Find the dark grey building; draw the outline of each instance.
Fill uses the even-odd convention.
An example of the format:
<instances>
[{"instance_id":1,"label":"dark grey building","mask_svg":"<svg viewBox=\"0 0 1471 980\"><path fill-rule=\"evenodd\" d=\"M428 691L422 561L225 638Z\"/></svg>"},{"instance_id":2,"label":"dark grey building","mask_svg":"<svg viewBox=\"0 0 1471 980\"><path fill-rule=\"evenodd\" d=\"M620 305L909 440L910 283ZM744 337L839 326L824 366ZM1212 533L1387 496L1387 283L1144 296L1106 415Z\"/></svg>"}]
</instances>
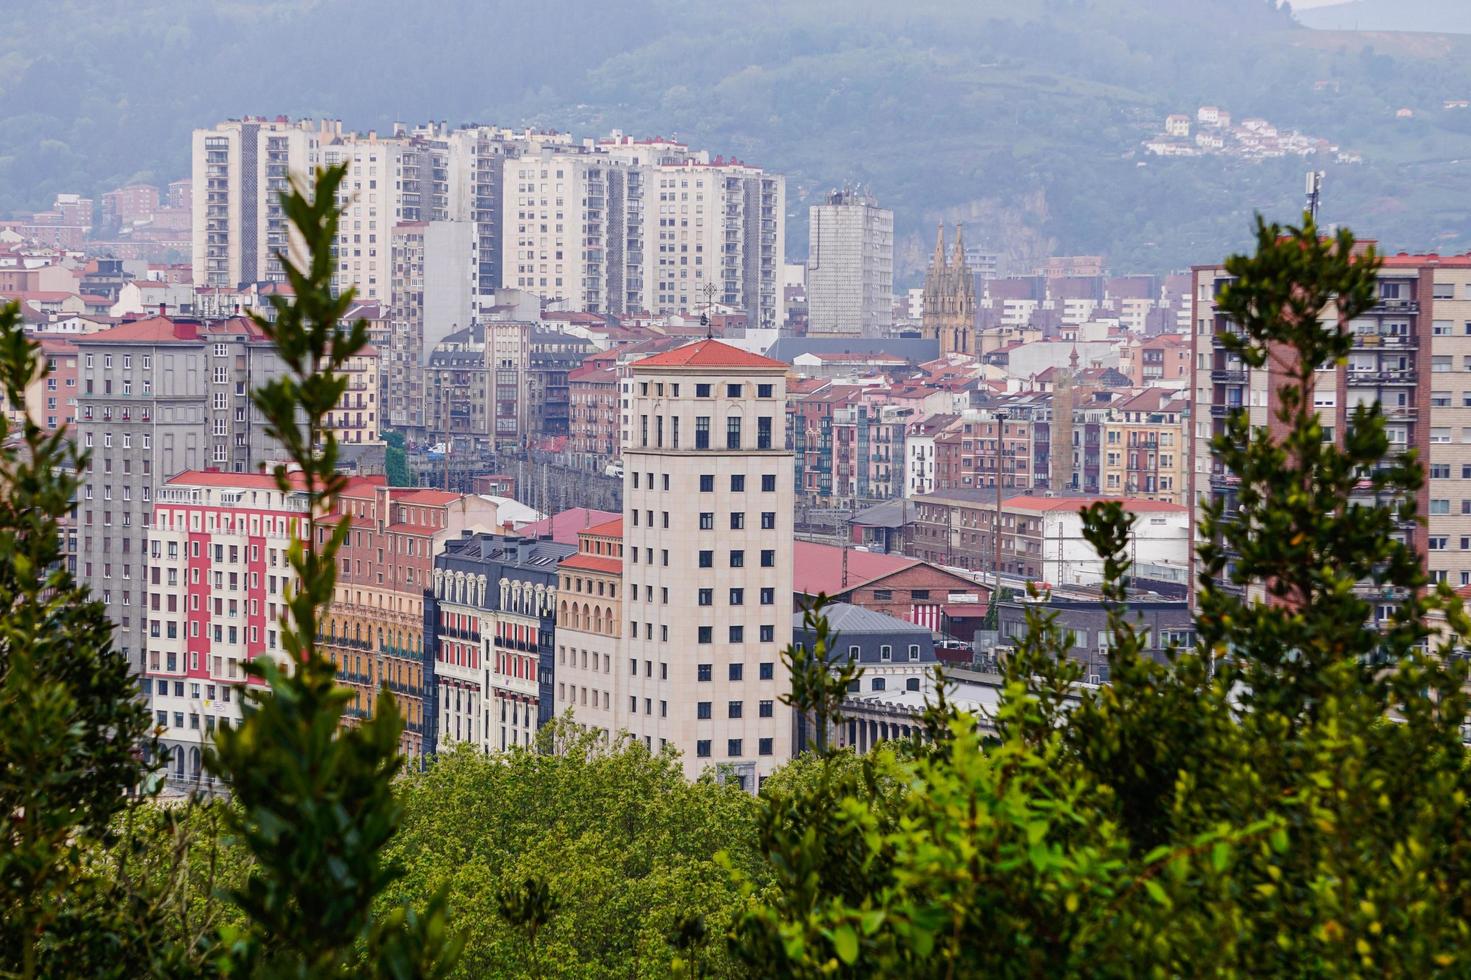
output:
<instances>
[{"instance_id":1,"label":"dark grey building","mask_svg":"<svg viewBox=\"0 0 1471 980\"><path fill-rule=\"evenodd\" d=\"M461 741L471 742L487 752L527 744L540 726L551 718L554 706L554 615L559 562L578 549L552 540L470 532L450 542L435 560L433 587L425 593L425 752L436 751Z\"/></svg>"},{"instance_id":2,"label":"dark grey building","mask_svg":"<svg viewBox=\"0 0 1471 980\"><path fill-rule=\"evenodd\" d=\"M1040 601L1031 601L1024 597L1004 600L998 604L999 645L1012 647L1027 631L1026 614L1028 610L1056 614L1056 624L1073 637L1068 655L1085 665L1084 682L1105 683L1109 680L1107 653L1113 638L1107 624L1107 606L1101 599L1088 596L1052 596ZM1146 652L1161 662L1169 646L1190 646L1195 640L1194 625L1188 603L1182 599L1168 599L1151 593L1129 599L1129 616L1141 632Z\"/></svg>"}]
</instances>

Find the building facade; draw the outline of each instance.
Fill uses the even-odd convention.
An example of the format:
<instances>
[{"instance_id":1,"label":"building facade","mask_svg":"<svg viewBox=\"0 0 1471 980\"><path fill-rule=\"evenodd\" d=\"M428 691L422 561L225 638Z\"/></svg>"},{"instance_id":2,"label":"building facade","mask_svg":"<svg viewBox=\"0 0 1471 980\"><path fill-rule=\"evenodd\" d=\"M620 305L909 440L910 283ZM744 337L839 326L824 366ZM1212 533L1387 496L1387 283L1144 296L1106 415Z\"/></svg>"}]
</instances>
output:
<instances>
[{"instance_id":1,"label":"building facade","mask_svg":"<svg viewBox=\"0 0 1471 980\"><path fill-rule=\"evenodd\" d=\"M624 385L624 558L627 703L616 705L614 725L657 749L670 744L680 752L689 777L712 768L752 790L793 752L791 712L775 708L789 684L780 656L792 620L792 463L783 424L786 365L707 339L635 362Z\"/></svg>"},{"instance_id":2,"label":"building facade","mask_svg":"<svg viewBox=\"0 0 1471 980\"><path fill-rule=\"evenodd\" d=\"M619 723L628 717L620 708L627 695L621 645L625 622L623 584L623 521L622 517L580 530L576 552L561 560L556 633L556 714L572 717L576 722L600 731L609 739L625 730Z\"/></svg>"},{"instance_id":3,"label":"building facade","mask_svg":"<svg viewBox=\"0 0 1471 980\"><path fill-rule=\"evenodd\" d=\"M893 323L893 211L879 207L873 196L846 189L832 192L823 203L812 205L809 210L809 253L806 275L809 335L841 335L882 336Z\"/></svg>"}]
</instances>

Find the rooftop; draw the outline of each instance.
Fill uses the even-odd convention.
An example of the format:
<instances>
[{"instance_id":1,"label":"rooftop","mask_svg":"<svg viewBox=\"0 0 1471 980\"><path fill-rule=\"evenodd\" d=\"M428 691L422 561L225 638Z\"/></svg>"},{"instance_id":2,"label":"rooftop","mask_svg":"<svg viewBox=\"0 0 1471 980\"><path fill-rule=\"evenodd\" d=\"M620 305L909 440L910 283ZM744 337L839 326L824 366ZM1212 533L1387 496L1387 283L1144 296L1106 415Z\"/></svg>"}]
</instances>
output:
<instances>
[{"instance_id":1,"label":"rooftop","mask_svg":"<svg viewBox=\"0 0 1471 980\"><path fill-rule=\"evenodd\" d=\"M857 634L916 634L928 636L931 631L924 626L853 604L837 602L825 606L823 610L832 631L841 636L851 636ZM797 612L793 614L794 628L800 629L803 625L803 613Z\"/></svg>"},{"instance_id":2,"label":"rooftop","mask_svg":"<svg viewBox=\"0 0 1471 980\"><path fill-rule=\"evenodd\" d=\"M785 363L740 349L713 339L704 339L635 361L633 368L692 367L767 369L785 371L787 367Z\"/></svg>"},{"instance_id":3,"label":"rooftop","mask_svg":"<svg viewBox=\"0 0 1471 980\"><path fill-rule=\"evenodd\" d=\"M576 545L578 533L597 526L605 525L616 519L621 520L621 515L613 512L587 508L574 508L555 514L551 517L519 528L516 533L524 537L533 538L549 535L553 541L567 545Z\"/></svg>"},{"instance_id":4,"label":"rooftop","mask_svg":"<svg viewBox=\"0 0 1471 980\"><path fill-rule=\"evenodd\" d=\"M794 562L794 591L805 595L840 594L867 583L920 564L917 559L888 554L802 541L796 541L793 546ZM847 553L847 575L845 581L843 566L845 549Z\"/></svg>"}]
</instances>

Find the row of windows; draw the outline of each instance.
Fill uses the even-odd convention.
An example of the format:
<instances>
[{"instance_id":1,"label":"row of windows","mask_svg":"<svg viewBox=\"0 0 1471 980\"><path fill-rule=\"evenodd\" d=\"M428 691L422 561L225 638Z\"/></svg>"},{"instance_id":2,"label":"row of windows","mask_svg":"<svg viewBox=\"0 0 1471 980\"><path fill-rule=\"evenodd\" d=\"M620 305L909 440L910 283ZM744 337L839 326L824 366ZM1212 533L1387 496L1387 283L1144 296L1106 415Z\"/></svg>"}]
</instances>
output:
<instances>
[{"instance_id":1,"label":"row of windows","mask_svg":"<svg viewBox=\"0 0 1471 980\"><path fill-rule=\"evenodd\" d=\"M711 419L708 415L695 418L695 449L711 449ZM725 449L742 449L742 419L738 416L730 416L727 420ZM772 417L764 416L757 419L756 449L772 449ZM665 415L655 415L654 447L659 448L665 447ZM671 416L669 432L671 448L681 448L680 416ZM640 431L641 447L650 446L649 415L640 415Z\"/></svg>"},{"instance_id":2,"label":"row of windows","mask_svg":"<svg viewBox=\"0 0 1471 980\"><path fill-rule=\"evenodd\" d=\"M714 590L710 588L700 588L698 592L698 605L703 606L714 606ZM744 588L730 588L728 597L729 605L734 606L744 605ZM762 587L759 596L761 605L774 605L775 589L770 587Z\"/></svg>"},{"instance_id":3,"label":"row of windows","mask_svg":"<svg viewBox=\"0 0 1471 980\"><path fill-rule=\"evenodd\" d=\"M728 627L728 643L738 644L745 642L744 625L733 625ZM713 626L700 626L697 630L697 642L701 644L708 644L713 643ZM766 643L775 641L774 626L762 624L759 628L759 642Z\"/></svg>"},{"instance_id":4,"label":"row of windows","mask_svg":"<svg viewBox=\"0 0 1471 980\"><path fill-rule=\"evenodd\" d=\"M664 397L666 385L662 382L640 382L640 394L647 397L652 389L655 397ZM726 383L725 388L726 398L738 399L744 397L746 385L740 383ZM761 383L754 386L756 390L756 398L767 399L774 397L774 383ZM713 396L714 386L710 383L696 383L695 388L696 398L709 398ZM679 397L681 388L680 383L670 383L670 397Z\"/></svg>"},{"instance_id":5,"label":"row of windows","mask_svg":"<svg viewBox=\"0 0 1471 980\"><path fill-rule=\"evenodd\" d=\"M727 712L726 717L730 719L744 718L744 702L740 700L732 700L727 702ZM774 700L759 700L758 705L758 716L762 718L769 718L774 716ZM708 720L712 718L712 702L703 701L697 703L697 719Z\"/></svg>"},{"instance_id":6,"label":"row of windows","mask_svg":"<svg viewBox=\"0 0 1471 980\"><path fill-rule=\"evenodd\" d=\"M746 512L730 512L728 520L729 530L743 530L746 526ZM699 530L715 530L715 513L702 511L699 515ZM776 512L760 512L760 527L764 530L772 530L776 528ZM644 526L655 528L654 510L644 510ZM670 517L668 511L661 511L661 525L663 529L670 529ZM640 527L640 512L636 509L631 510L632 526Z\"/></svg>"},{"instance_id":7,"label":"row of windows","mask_svg":"<svg viewBox=\"0 0 1471 980\"><path fill-rule=\"evenodd\" d=\"M729 478L729 487L732 492L744 492L746 488L746 478L744 474L732 474ZM715 476L711 474L701 474L699 480L699 489L701 493L715 492ZM777 485L775 474L762 474L760 486L762 492L775 492ZM651 491L655 486L654 473L646 473L642 485ZM631 473L633 489L641 489L641 474L635 471ZM662 490L670 491L670 481L669 474L662 474Z\"/></svg>"},{"instance_id":8,"label":"row of windows","mask_svg":"<svg viewBox=\"0 0 1471 980\"><path fill-rule=\"evenodd\" d=\"M728 739L727 744L727 757L737 758L743 756L743 739ZM696 744L696 756L700 758L709 758L712 753L712 740L698 740ZM762 756L769 756L773 754L773 738L761 738L758 742L758 754Z\"/></svg>"}]
</instances>

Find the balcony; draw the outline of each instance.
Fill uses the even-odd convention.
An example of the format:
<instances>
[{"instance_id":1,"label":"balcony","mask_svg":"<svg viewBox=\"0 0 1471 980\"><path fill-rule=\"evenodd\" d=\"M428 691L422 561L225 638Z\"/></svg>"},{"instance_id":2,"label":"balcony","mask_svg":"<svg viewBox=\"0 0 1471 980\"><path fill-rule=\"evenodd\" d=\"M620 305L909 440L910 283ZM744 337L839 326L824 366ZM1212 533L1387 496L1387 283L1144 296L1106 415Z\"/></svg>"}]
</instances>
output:
<instances>
[{"instance_id":1,"label":"balcony","mask_svg":"<svg viewBox=\"0 0 1471 980\"><path fill-rule=\"evenodd\" d=\"M1211 371L1211 381L1218 383L1239 384L1247 382L1247 370L1243 367L1234 369L1219 369Z\"/></svg>"},{"instance_id":2,"label":"balcony","mask_svg":"<svg viewBox=\"0 0 1471 980\"><path fill-rule=\"evenodd\" d=\"M1215 418L1228 418L1235 411L1247 407L1241 404L1211 404L1211 415Z\"/></svg>"}]
</instances>

